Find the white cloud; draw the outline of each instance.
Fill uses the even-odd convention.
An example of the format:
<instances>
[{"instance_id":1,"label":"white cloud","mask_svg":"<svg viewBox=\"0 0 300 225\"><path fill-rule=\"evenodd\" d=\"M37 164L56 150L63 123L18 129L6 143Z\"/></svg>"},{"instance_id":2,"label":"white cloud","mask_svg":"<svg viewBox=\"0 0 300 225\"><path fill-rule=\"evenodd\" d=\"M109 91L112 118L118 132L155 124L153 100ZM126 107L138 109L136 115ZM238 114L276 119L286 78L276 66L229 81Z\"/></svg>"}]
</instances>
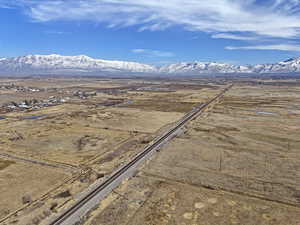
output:
<instances>
[{"instance_id":1,"label":"white cloud","mask_svg":"<svg viewBox=\"0 0 300 225\"><path fill-rule=\"evenodd\" d=\"M20 6L34 20L39 22L58 21L93 21L97 23L103 23L110 27L118 27L137 26L139 31L150 30L162 30L167 29L172 26L180 26L186 30L206 32L212 35L213 38L222 38L246 41L254 41L264 39L291 39L300 38L300 0L267 0L263 1L251 0L146 0L42 0L0 0L0 5L11 6Z\"/></svg>"},{"instance_id":2,"label":"white cloud","mask_svg":"<svg viewBox=\"0 0 300 225\"><path fill-rule=\"evenodd\" d=\"M175 55L175 54L171 52L155 50L147 49L133 49L132 52L136 54L141 54L149 56L162 57L174 57Z\"/></svg>"},{"instance_id":3,"label":"white cloud","mask_svg":"<svg viewBox=\"0 0 300 225\"><path fill-rule=\"evenodd\" d=\"M258 40L258 37L252 36L242 36L233 34L223 33L216 33L218 34L214 34L210 37L217 39L227 39L238 40L249 41Z\"/></svg>"},{"instance_id":4,"label":"white cloud","mask_svg":"<svg viewBox=\"0 0 300 225\"><path fill-rule=\"evenodd\" d=\"M246 46L227 46L226 49L229 50L272 50L289 51L300 51L300 45L294 44L278 44L276 45L264 45Z\"/></svg>"}]
</instances>

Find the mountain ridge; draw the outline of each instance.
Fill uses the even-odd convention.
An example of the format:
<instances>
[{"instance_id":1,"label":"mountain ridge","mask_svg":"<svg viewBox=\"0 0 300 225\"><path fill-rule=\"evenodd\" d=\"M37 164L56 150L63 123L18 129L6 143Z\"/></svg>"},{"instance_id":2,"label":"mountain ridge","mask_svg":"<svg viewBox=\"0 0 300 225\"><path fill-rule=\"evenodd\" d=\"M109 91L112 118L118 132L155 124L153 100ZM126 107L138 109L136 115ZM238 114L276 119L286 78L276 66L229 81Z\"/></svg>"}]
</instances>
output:
<instances>
[{"instance_id":1,"label":"mountain ridge","mask_svg":"<svg viewBox=\"0 0 300 225\"><path fill-rule=\"evenodd\" d=\"M300 58L291 58L281 62L270 64L244 65L234 65L225 63L196 61L192 62L182 62L159 67L135 62L111 60L97 59L84 55L72 56L64 56L56 54L52 54L48 55L31 55L7 58L0 58L0 74L26 74L30 75L39 74L55 74L59 75L70 74L92 74L90 73L127 74L135 73L142 74L175 74L190 75L213 74L234 74L243 73L247 74L280 73L300 73Z\"/></svg>"}]
</instances>

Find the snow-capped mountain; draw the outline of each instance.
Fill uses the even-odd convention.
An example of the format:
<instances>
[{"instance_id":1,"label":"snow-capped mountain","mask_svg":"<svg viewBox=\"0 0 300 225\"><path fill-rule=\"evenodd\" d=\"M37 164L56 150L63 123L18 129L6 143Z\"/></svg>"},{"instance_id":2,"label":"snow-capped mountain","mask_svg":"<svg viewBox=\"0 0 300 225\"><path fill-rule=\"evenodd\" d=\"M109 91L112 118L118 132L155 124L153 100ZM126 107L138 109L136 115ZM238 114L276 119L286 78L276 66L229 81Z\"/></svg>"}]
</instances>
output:
<instances>
[{"instance_id":1,"label":"snow-capped mountain","mask_svg":"<svg viewBox=\"0 0 300 225\"><path fill-rule=\"evenodd\" d=\"M81 73L104 72L108 72L117 73L121 72L138 73L149 73L156 72L156 68L152 66L138 63L134 62L116 61L111 61L98 59L94 59L90 57L84 55L76 56L64 56L54 54L50 55L31 55L19 57L11 58L4 58L0 59L0 73L19 73L23 74L32 73L36 74L37 73Z\"/></svg>"},{"instance_id":2,"label":"snow-capped mountain","mask_svg":"<svg viewBox=\"0 0 300 225\"><path fill-rule=\"evenodd\" d=\"M195 62L191 63L180 63L168 65L160 68L159 72L163 73L176 74L200 74L219 73L248 73L252 72L250 68L246 66L237 66L223 63L209 62Z\"/></svg>"},{"instance_id":3,"label":"snow-capped mountain","mask_svg":"<svg viewBox=\"0 0 300 225\"><path fill-rule=\"evenodd\" d=\"M223 63L211 62L189 62L173 64L159 67L134 62L118 61L112 61L92 58L84 55L76 56L64 56L54 54L50 55L33 55L11 58L0 58L0 74L5 75L16 75L20 74L33 75L51 74L62 75L68 74L72 75L97 74L101 75L108 74L123 74L127 75L134 74L162 74L190 75L213 74L256 73L256 74L273 73L300 73L300 58L294 58L281 62L273 64L264 64L240 66Z\"/></svg>"},{"instance_id":4,"label":"snow-capped mountain","mask_svg":"<svg viewBox=\"0 0 300 225\"><path fill-rule=\"evenodd\" d=\"M256 65L252 67L252 72L257 73L291 73L300 72L300 58L292 58L285 61L274 64L262 64Z\"/></svg>"},{"instance_id":5,"label":"snow-capped mountain","mask_svg":"<svg viewBox=\"0 0 300 225\"><path fill-rule=\"evenodd\" d=\"M229 64L212 62L202 62L184 63L180 63L168 65L160 68L160 73L179 74L201 74L220 73L218 74L227 73L293 73L300 72L300 58L294 58L281 62L273 64L264 64L240 66L233 65Z\"/></svg>"}]
</instances>

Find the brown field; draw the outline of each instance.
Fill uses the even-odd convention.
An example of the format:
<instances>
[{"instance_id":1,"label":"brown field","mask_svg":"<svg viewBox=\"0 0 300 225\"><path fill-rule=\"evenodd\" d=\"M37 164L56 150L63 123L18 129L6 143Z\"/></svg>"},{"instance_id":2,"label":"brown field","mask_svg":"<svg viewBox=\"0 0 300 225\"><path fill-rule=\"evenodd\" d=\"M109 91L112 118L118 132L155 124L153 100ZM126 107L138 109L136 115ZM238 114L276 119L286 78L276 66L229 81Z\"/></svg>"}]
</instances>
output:
<instances>
[{"instance_id":1,"label":"brown field","mask_svg":"<svg viewBox=\"0 0 300 225\"><path fill-rule=\"evenodd\" d=\"M30 199L34 200L40 197L62 182L71 175L55 169L34 165L19 162L3 161L1 158L0 164L1 168L0 175L0 189L1 193L0 204L0 213L1 219L16 210L25 205L22 199L25 196L30 196ZM7 163L5 168L2 167L3 163Z\"/></svg>"},{"instance_id":2,"label":"brown field","mask_svg":"<svg viewBox=\"0 0 300 225\"><path fill-rule=\"evenodd\" d=\"M124 184L108 197L90 217L85 225L140 224L150 225L175 224L196 225L209 224L236 224L251 225L255 224L290 225L300 225L300 155L299 151L300 141L300 92L298 87L256 86L237 86L227 93L220 103L187 126L185 134L172 141L163 149L138 173L136 177Z\"/></svg>"},{"instance_id":3,"label":"brown field","mask_svg":"<svg viewBox=\"0 0 300 225\"><path fill-rule=\"evenodd\" d=\"M0 219L10 215L8 219L1 222L6 225L42 224L43 219L70 206L93 182L101 182L120 166L129 161L156 137L164 132L194 107L211 99L231 82L237 83L220 102L199 117L188 124L181 135L170 142L130 180L115 190L88 218L85 225L190 225L231 224L252 225L256 224L271 225L299 225L300 189L300 131L300 87L293 84L299 80L261 80L241 78L199 79L195 78L153 79L52 78L0 80L0 83L12 83L22 86L46 88L45 92L31 93L24 93L11 90L0 91L0 105L13 99L17 102L33 98L68 97L67 101L50 106L37 109L16 110L0 114L4 119L0 120ZM72 95L77 91L94 91L97 95L85 98ZM23 204L24 196L29 196L32 201ZM19 209L18 214L10 214Z\"/></svg>"},{"instance_id":4,"label":"brown field","mask_svg":"<svg viewBox=\"0 0 300 225\"><path fill-rule=\"evenodd\" d=\"M107 177L122 164L128 161L140 151L159 134L179 119L195 105L205 101L216 94L222 86L199 85L187 82L182 84L175 82L151 80L147 81L139 80L126 80L67 78L41 78L33 79L0 80L0 84L13 84L23 87L43 88L43 92L25 92L5 89L0 91L0 105L11 101L18 102L33 99L47 99L51 96L70 99L66 102L38 109L16 110L0 115L5 120L0 120L0 166L3 179L2 191L0 197L5 202L0 218L8 215L21 207L25 207L16 215L12 215L7 221L15 224L18 220L29 224L37 222L40 218L66 207L78 198L78 194L98 179L98 183ZM78 90L83 91L96 91L96 96L85 98L78 98L72 94ZM157 91L137 91L142 87L168 88L169 92ZM27 206L22 203L22 189L24 189L23 195L29 195L33 202ZM105 106L106 102L114 102L125 102L114 106ZM15 182L15 186L7 195L4 190ZM12 174L11 180L6 181L7 173ZM57 198L60 193L68 193L65 197ZM37 167L40 173L33 174ZM36 186L30 192L31 185ZM41 181L38 186L34 181ZM18 168L23 173L17 173ZM53 210L53 204L57 205ZM30 181L29 177L35 180Z\"/></svg>"},{"instance_id":5,"label":"brown field","mask_svg":"<svg viewBox=\"0 0 300 225\"><path fill-rule=\"evenodd\" d=\"M0 159L0 170L3 170L9 166L15 163L14 161Z\"/></svg>"}]
</instances>

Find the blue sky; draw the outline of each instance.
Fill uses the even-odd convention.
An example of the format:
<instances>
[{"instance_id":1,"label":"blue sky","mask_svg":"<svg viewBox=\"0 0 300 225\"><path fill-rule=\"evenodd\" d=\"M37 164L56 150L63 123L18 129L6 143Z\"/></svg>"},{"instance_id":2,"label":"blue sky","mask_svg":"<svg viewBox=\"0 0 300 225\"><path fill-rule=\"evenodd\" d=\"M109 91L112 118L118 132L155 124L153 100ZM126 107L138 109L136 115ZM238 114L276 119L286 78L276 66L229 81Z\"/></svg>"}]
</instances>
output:
<instances>
[{"instance_id":1,"label":"blue sky","mask_svg":"<svg viewBox=\"0 0 300 225\"><path fill-rule=\"evenodd\" d=\"M300 0L164 0L40 0L0 0L0 57L11 57L32 54L47 54L76 55L83 54L97 58L134 61L159 65L182 61L214 61L238 64L250 64L274 62L300 56Z\"/></svg>"}]
</instances>

